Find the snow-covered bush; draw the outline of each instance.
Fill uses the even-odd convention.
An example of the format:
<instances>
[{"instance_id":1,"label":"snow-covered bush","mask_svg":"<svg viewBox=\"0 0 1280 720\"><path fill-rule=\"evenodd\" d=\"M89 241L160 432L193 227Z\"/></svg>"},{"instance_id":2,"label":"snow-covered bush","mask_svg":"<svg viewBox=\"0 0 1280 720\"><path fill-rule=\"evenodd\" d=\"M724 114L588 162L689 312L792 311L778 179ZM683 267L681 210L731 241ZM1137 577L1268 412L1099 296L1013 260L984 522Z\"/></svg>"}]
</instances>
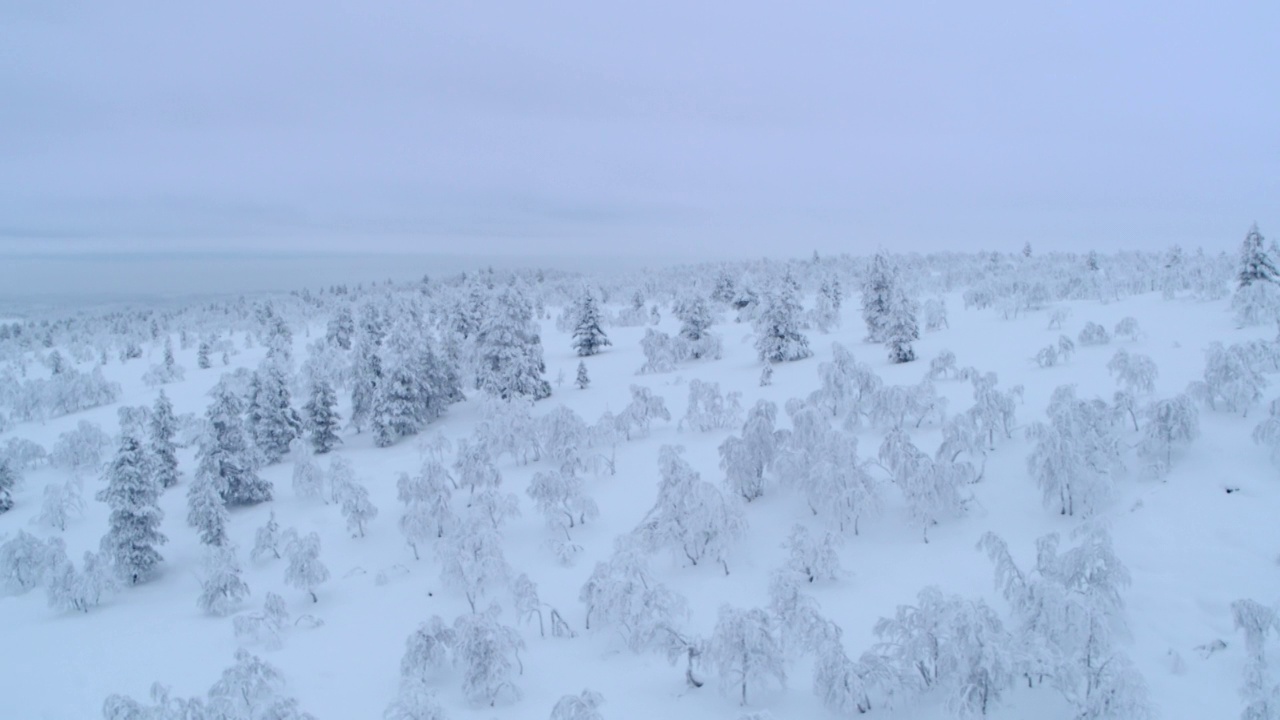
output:
<instances>
[{"instance_id":1,"label":"snow-covered bush","mask_svg":"<svg viewBox=\"0 0 1280 720\"><path fill-rule=\"evenodd\" d=\"M1205 351L1206 360L1202 381L1194 381L1188 387L1188 394L1200 400L1213 409L1222 409L1247 415L1249 408L1260 399L1267 382L1244 347L1238 343L1224 349L1221 343L1212 343Z\"/></svg>"},{"instance_id":2,"label":"snow-covered bush","mask_svg":"<svg viewBox=\"0 0 1280 720\"><path fill-rule=\"evenodd\" d=\"M6 593L19 594L26 592L41 584L60 559L65 560L66 556L65 545L61 539L57 538L42 540L20 529L15 536L0 543L0 585Z\"/></svg>"},{"instance_id":3,"label":"snow-covered bush","mask_svg":"<svg viewBox=\"0 0 1280 720\"><path fill-rule=\"evenodd\" d=\"M935 380L942 378L949 378L953 377L958 373L956 356L952 351L944 349L940 351L938 355L931 360L928 375L929 378Z\"/></svg>"},{"instance_id":4,"label":"snow-covered bush","mask_svg":"<svg viewBox=\"0 0 1280 720\"><path fill-rule=\"evenodd\" d=\"M732 391L726 395L721 395L719 383L708 383L694 378L689 384L689 399L686 414L678 424L680 430L687 428L694 431L705 432L733 427L742 422L741 393Z\"/></svg>"},{"instance_id":5,"label":"snow-covered bush","mask_svg":"<svg viewBox=\"0 0 1280 720\"><path fill-rule=\"evenodd\" d=\"M103 453L111 443L111 437L98 425L82 419L77 424L76 428L60 434L52 447L49 460L54 466L74 471L78 473L96 473L103 465Z\"/></svg>"},{"instance_id":6,"label":"snow-covered bush","mask_svg":"<svg viewBox=\"0 0 1280 720\"><path fill-rule=\"evenodd\" d=\"M797 524L793 528L784 546L788 552L787 567L802 576L810 583L817 581L836 580L843 574L837 551L838 538L832 533L827 532L815 537L805 526Z\"/></svg>"},{"instance_id":7,"label":"snow-covered bush","mask_svg":"<svg viewBox=\"0 0 1280 720\"><path fill-rule=\"evenodd\" d=\"M1126 339L1132 341L1136 341L1140 340L1142 336L1142 332L1138 322L1133 316L1127 316L1118 321L1113 330L1114 336L1118 339Z\"/></svg>"},{"instance_id":8,"label":"snow-covered bush","mask_svg":"<svg viewBox=\"0 0 1280 720\"><path fill-rule=\"evenodd\" d=\"M648 387L632 385L630 387L631 401L616 418L617 426L628 441L635 436L642 436L647 434L654 419L660 419L668 422L672 419L662 397L654 394Z\"/></svg>"},{"instance_id":9,"label":"snow-covered bush","mask_svg":"<svg viewBox=\"0 0 1280 720\"><path fill-rule=\"evenodd\" d=\"M1135 396L1149 395L1154 392L1158 370L1154 361L1148 356L1136 353L1132 354L1120 348L1106 366L1108 370L1122 387L1127 392Z\"/></svg>"},{"instance_id":10,"label":"snow-covered bush","mask_svg":"<svg viewBox=\"0 0 1280 720\"><path fill-rule=\"evenodd\" d=\"M947 310L945 300L941 298L930 298L925 301L923 305L923 312L925 319L925 330L929 332L940 330L944 328L949 328L947 317Z\"/></svg>"},{"instance_id":11,"label":"snow-covered bush","mask_svg":"<svg viewBox=\"0 0 1280 720\"><path fill-rule=\"evenodd\" d=\"M1110 342L1110 335L1103 326L1093 322L1087 322L1084 328L1082 329L1077 338L1080 345L1085 346L1105 345Z\"/></svg>"}]
</instances>

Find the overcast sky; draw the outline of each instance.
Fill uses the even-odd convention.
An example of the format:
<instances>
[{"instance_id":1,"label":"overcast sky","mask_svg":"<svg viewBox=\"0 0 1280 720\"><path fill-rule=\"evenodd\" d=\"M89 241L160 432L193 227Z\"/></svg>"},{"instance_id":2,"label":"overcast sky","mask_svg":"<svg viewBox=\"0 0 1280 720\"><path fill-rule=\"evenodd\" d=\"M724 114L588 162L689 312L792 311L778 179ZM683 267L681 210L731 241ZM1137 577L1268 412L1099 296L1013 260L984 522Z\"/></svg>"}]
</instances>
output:
<instances>
[{"instance_id":1,"label":"overcast sky","mask_svg":"<svg viewBox=\"0 0 1280 720\"><path fill-rule=\"evenodd\" d=\"M409 250L430 252L763 255L890 249L1077 247L1235 246L1255 219L1269 237L1280 235L1280 2L796 2L584 1L440 3L429 0L219 0L215 2L46 0L4 0L0 2L0 250Z\"/></svg>"}]
</instances>

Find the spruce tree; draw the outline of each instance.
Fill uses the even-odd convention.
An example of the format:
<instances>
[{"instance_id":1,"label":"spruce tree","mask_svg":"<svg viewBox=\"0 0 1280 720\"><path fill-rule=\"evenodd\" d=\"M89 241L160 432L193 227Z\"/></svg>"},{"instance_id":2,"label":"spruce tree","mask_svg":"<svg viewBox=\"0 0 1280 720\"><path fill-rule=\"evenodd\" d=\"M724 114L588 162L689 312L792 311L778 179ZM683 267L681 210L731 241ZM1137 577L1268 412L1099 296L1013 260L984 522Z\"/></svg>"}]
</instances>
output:
<instances>
[{"instance_id":1,"label":"spruce tree","mask_svg":"<svg viewBox=\"0 0 1280 720\"><path fill-rule=\"evenodd\" d=\"M12 496L12 492L17 483L17 474L8 458L0 457L0 514L12 509L14 503Z\"/></svg>"},{"instance_id":2,"label":"spruce tree","mask_svg":"<svg viewBox=\"0 0 1280 720\"><path fill-rule=\"evenodd\" d=\"M589 386L590 381L585 363L581 360L577 369L577 375L575 383L579 389L585 389Z\"/></svg>"},{"instance_id":3,"label":"spruce tree","mask_svg":"<svg viewBox=\"0 0 1280 720\"><path fill-rule=\"evenodd\" d=\"M867 330L867 341L879 343L884 341L890 303L892 298L892 272L887 258L883 252L878 252L873 259L862 289L862 311Z\"/></svg>"},{"instance_id":4,"label":"spruce tree","mask_svg":"<svg viewBox=\"0 0 1280 720\"><path fill-rule=\"evenodd\" d=\"M336 410L337 400L335 391L327 380L317 379L312 383L310 398L304 407L306 430L315 454L324 454L332 450L335 445L342 442L337 433L339 426L340 417Z\"/></svg>"},{"instance_id":5,"label":"spruce tree","mask_svg":"<svg viewBox=\"0 0 1280 720\"><path fill-rule=\"evenodd\" d=\"M179 477L175 440L177 429L177 420L171 402L162 389L156 400L150 416L149 425L150 456L154 464L154 473L162 489L176 485Z\"/></svg>"},{"instance_id":6,"label":"spruce tree","mask_svg":"<svg viewBox=\"0 0 1280 720\"><path fill-rule=\"evenodd\" d=\"M1239 288L1244 288L1256 282L1265 282L1274 284L1280 281L1280 274L1277 270L1263 243L1264 239L1255 223L1248 232L1241 248L1241 266L1237 276Z\"/></svg>"},{"instance_id":7,"label":"spruce tree","mask_svg":"<svg viewBox=\"0 0 1280 720\"><path fill-rule=\"evenodd\" d=\"M248 420L253 436L254 443L266 464L278 463L288 451L291 443L302 434L302 422L297 412L291 405L291 398L285 373L277 362L267 361L253 375Z\"/></svg>"},{"instance_id":8,"label":"spruce tree","mask_svg":"<svg viewBox=\"0 0 1280 720\"><path fill-rule=\"evenodd\" d=\"M757 320L757 333L756 348L762 361L770 363L787 362L806 358L812 356L807 337L800 332L801 311L798 284L789 273L766 292Z\"/></svg>"},{"instance_id":9,"label":"spruce tree","mask_svg":"<svg viewBox=\"0 0 1280 720\"><path fill-rule=\"evenodd\" d=\"M359 334L354 348L355 356L352 371L352 412L350 422L358 432L362 430L371 417L378 386L382 381L383 370L379 350L385 335L385 331L381 315L377 307L368 303L362 308Z\"/></svg>"},{"instance_id":10,"label":"spruce tree","mask_svg":"<svg viewBox=\"0 0 1280 720\"><path fill-rule=\"evenodd\" d=\"M199 344L197 354L197 365L199 369L209 369L211 366L210 356L211 348L209 342L202 340Z\"/></svg>"},{"instance_id":11,"label":"spruce tree","mask_svg":"<svg viewBox=\"0 0 1280 720\"><path fill-rule=\"evenodd\" d=\"M103 552L112 558L118 575L131 584L136 584L150 577L156 567L163 559L155 547L166 542L166 537L158 530L164 514L158 505L160 487L149 471L149 465L141 444L134 436L125 434L115 457L103 475L108 485L95 496L110 507L109 528L101 543Z\"/></svg>"},{"instance_id":12,"label":"spruce tree","mask_svg":"<svg viewBox=\"0 0 1280 720\"><path fill-rule=\"evenodd\" d=\"M911 343L919 338L919 329L914 302L895 284L892 293L884 329L884 337L889 349L889 360L893 363L905 363L915 360L915 353Z\"/></svg>"},{"instance_id":13,"label":"spruce tree","mask_svg":"<svg viewBox=\"0 0 1280 720\"><path fill-rule=\"evenodd\" d=\"M204 477L210 479L218 490L224 502L230 505L254 504L272 499L271 484L258 476L253 452L245 435L239 398L224 383L219 383L213 390L214 399L206 414L206 433L202 439L198 453L197 478Z\"/></svg>"},{"instance_id":14,"label":"spruce tree","mask_svg":"<svg viewBox=\"0 0 1280 720\"><path fill-rule=\"evenodd\" d=\"M599 353L601 348L613 345L601 327L601 316L595 297L589 292L584 292L578 303L576 313L578 320L573 336L572 346L579 356L590 356Z\"/></svg>"},{"instance_id":15,"label":"spruce tree","mask_svg":"<svg viewBox=\"0 0 1280 720\"><path fill-rule=\"evenodd\" d=\"M476 387L502 399L523 395L538 401L551 395L551 384L543 377L545 370L542 346L533 317L533 307L516 286L507 286L492 299L490 311L483 320L476 335L476 352L477 356Z\"/></svg>"}]
</instances>

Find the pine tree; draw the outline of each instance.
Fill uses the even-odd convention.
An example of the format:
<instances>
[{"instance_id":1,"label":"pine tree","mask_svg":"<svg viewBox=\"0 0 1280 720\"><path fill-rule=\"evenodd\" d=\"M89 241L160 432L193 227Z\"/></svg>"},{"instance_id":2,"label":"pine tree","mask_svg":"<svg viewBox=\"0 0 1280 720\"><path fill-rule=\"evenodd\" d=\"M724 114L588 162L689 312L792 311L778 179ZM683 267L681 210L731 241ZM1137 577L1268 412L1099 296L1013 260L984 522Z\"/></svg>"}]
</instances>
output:
<instances>
[{"instance_id":1,"label":"pine tree","mask_svg":"<svg viewBox=\"0 0 1280 720\"><path fill-rule=\"evenodd\" d=\"M590 384L590 379L584 362L580 360L577 370L577 374L575 382L576 386L580 389L586 389Z\"/></svg>"},{"instance_id":2,"label":"pine tree","mask_svg":"<svg viewBox=\"0 0 1280 720\"><path fill-rule=\"evenodd\" d=\"M111 510L108 533L102 538L102 550L112 558L119 576L131 584L137 584L149 578L163 558L155 548L168 540L159 530L164 513L158 506L160 487L149 471L149 466L140 442L132 435L125 435L115 456L104 476L108 486L97 494L97 499L108 504Z\"/></svg>"},{"instance_id":3,"label":"pine tree","mask_svg":"<svg viewBox=\"0 0 1280 720\"><path fill-rule=\"evenodd\" d=\"M14 504L12 492L16 485L18 480L17 472L13 468L8 458L4 457L0 457L0 513L6 512L12 508Z\"/></svg>"},{"instance_id":4,"label":"pine tree","mask_svg":"<svg viewBox=\"0 0 1280 720\"><path fill-rule=\"evenodd\" d=\"M476 388L506 400L517 395L527 396L536 401L551 396L551 385L544 377L545 367L541 342L533 318L532 306L516 286L507 286L493 298L489 314L484 318L476 335L477 368L476 375Z\"/></svg>"},{"instance_id":5,"label":"pine tree","mask_svg":"<svg viewBox=\"0 0 1280 720\"><path fill-rule=\"evenodd\" d=\"M342 442L338 434L340 415L336 412L337 398L332 385L327 380L317 379L312 383L310 398L304 407L305 417L305 428L315 454L325 454L332 450L335 445Z\"/></svg>"},{"instance_id":6,"label":"pine tree","mask_svg":"<svg viewBox=\"0 0 1280 720\"><path fill-rule=\"evenodd\" d=\"M919 338L919 326L916 317L915 303L904 293L896 282L891 293L891 298L883 330L884 339L889 348L889 361L896 364L910 362L916 358L911 343Z\"/></svg>"},{"instance_id":7,"label":"pine tree","mask_svg":"<svg viewBox=\"0 0 1280 720\"><path fill-rule=\"evenodd\" d=\"M867 330L867 340L876 343L885 341L893 286L892 273L886 255L881 251L875 255L870 266L862 288L862 311Z\"/></svg>"},{"instance_id":8,"label":"pine tree","mask_svg":"<svg viewBox=\"0 0 1280 720\"><path fill-rule=\"evenodd\" d=\"M171 402L162 389L156 400L150 415L149 428L149 454L154 466L155 475L162 488L168 488L177 484L179 475L175 441L178 425Z\"/></svg>"},{"instance_id":9,"label":"pine tree","mask_svg":"<svg viewBox=\"0 0 1280 720\"><path fill-rule=\"evenodd\" d=\"M208 341L202 340L199 344L197 354L197 365L199 369L209 369L211 366L210 356L211 348Z\"/></svg>"},{"instance_id":10,"label":"pine tree","mask_svg":"<svg viewBox=\"0 0 1280 720\"><path fill-rule=\"evenodd\" d=\"M578 355L583 357L598 354L601 348L613 345L601 327L600 311L594 295L588 291L583 293L578 302L576 313L578 320L573 333L572 347Z\"/></svg>"},{"instance_id":11,"label":"pine tree","mask_svg":"<svg viewBox=\"0 0 1280 720\"><path fill-rule=\"evenodd\" d=\"M198 453L197 479L204 477L211 481L226 504L233 505L248 505L270 500L272 496L272 485L257 474L254 455L245 435L239 398L224 384L220 382L213 390L214 398L206 413L206 432L201 441Z\"/></svg>"},{"instance_id":12,"label":"pine tree","mask_svg":"<svg viewBox=\"0 0 1280 720\"><path fill-rule=\"evenodd\" d=\"M1255 223L1248 232L1241 248L1240 269L1237 274L1238 288L1244 288L1256 282L1262 282L1274 284L1280 282L1280 274L1277 270L1263 243L1264 239Z\"/></svg>"},{"instance_id":13,"label":"pine tree","mask_svg":"<svg viewBox=\"0 0 1280 720\"><path fill-rule=\"evenodd\" d=\"M352 406L350 423L360 432L370 418L373 411L377 388L381 384L383 374L380 350L385 334L385 330L382 317L378 308L371 303L362 307L360 329L354 349L355 357L352 370Z\"/></svg>"},{"instance_id":14,"label":"pine tree","mask_svg":"<svg viewBox=\"0 0 1280 720\"><path fill-rule=\"evenodd\" d=\"M188 489L188 512L187 521L189 525L197 529L202 543L213 546L223 545L228 542L226 528L229 518L219 487L220 479L216 476L198 472L196 477Z\"/></svg>"},{"instance_id":15,"label":"pine tree","mask_svg":"<svg viewBox=\"0 0 1280 720\"><path fill-rule=\"evenodd\" d=\"M288 451L291 443L302 434L302 420L292 405L287 379L278 362L267 361L262 364L252 378L250 404L248 410L248 423L253 435L254 442L266 464L278 463Z\"/></svg>"},{"instance_id":16,"label":"pine tree","mask_svg":"<svg viewBox=\"0 0 1280 720\"><path fill-rule=\"evenodd\" d=\"M799 285L788 273L766 292L756 322L757 341L756 346L760 360L769 363L787 362L806 358L812 355L807 338L800 332L800 325L802 309L799 300Z\"/></svg>"}]
</instances>

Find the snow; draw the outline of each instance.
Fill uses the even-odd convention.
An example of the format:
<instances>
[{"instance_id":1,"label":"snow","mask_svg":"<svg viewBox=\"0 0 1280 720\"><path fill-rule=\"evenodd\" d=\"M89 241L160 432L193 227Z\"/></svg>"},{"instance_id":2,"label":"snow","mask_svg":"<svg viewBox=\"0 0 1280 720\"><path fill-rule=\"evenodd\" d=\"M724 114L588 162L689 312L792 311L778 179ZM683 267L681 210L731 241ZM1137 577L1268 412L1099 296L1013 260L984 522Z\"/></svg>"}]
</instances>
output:
<instances>
[{"instance_id":1,"label":"snow","mask_svg":"<svg viewBox=\"0 0 1280 720\"><path fill-rule=\"evenodd\" d=\"M840 578L804 584L828 617L843 627L846 652L854 659L876 642L872 627L929 586L1008 611L994 586L992 566L975 545L988 530L1000 534L1021 566L1033 561L1036 538L1053 531L1067 535L1083 521L1047 512L1025 462L1034 444L1021 430L1042 419L1054 388L1073 382L1079 398L1111 397L1117 386L1106 367L1118 348L1155 360L1154 398L1172 397L1201 376L1207 345L1270 338L1270 327L1237 329L1227 301L1164 300L1155 292L1111 302L1061 302L1053 308L1071 310L1061 329L1048 329L1050 309L1004 319L996 309L969 310L958 294L946 296L949 327L919 337L915 362L889 365L883 346L866 344L857 301L845 299L838 328L826 335L809 330L810 359L775 364L772 384L762 388L751 326L724 319L710 329L723 336L723 358L678 364L672 373L638 375L646 327L605 327L613 346L585 359L592 383L584 390L571 383L580 360L569 333L540 321L547 379L570 378L534 407L535 416L565 405L591 424L606 410L618 413L631 401L630 385L645 386L663 398L674 419L682 417L695 379L741 395L743 407L806 397L819 386L818 365L832 360L832 341L841 343L891 385L916 385L941 350L954 351L958 366L998 373L1001 389L1026 386L1014 437L990 452L967 515L932 526L925 544L897 489L889 488L885 510L839 546ZM1247 415L1201 409L1201 434L1162 479L1147 478L1133 466L1095 522L1106 525L1133 581L1124 595L1133 642L1122 645L1147 681L1159 718L1237 717L1245 657L1241 635L1232 628L1231 602L1245 597L1269 604L1280 598L1280 485L1266 449L1251 442L1251 432L1266 410L1259 404ZM355 538L338 506L296 496L290 483L297 449L261 474L275 485L273 501L230 511L229 529L252 594L240 613L259 612L269 591L283 596L292 619L309 615L320 621L287 625L281 649L248 648L282 671L302 708L322 718L373 718L396 697L405 639L434 614L447 621L469 611L466 598L442 584L436 553L424 551L416 562L398 527L397 476L422 467L413 438L379 450L372 434L347 431L331 455L348 460L378 513ZM503 606L502 623L518 629L525 643L519 703L476 708L463 697L461 669L449 670L432 687L452 718L545 718L559 698L590 688L605 698L600 711L606 718L725 717L767 708L776 718L833 718L811 691L811 659L789 663L785 689L768 683L752 690L745 710L706 667L701 690L686 686L683 668L654 653L632 654L611 630L585 632L578 592L596 564L611 555L614 537L635 528L658 497L660 446L682 444L691 467L725 492L718 447L741 427L681 433L675 421L656 420L647 434L617 445L616 476L585 474L585 490L599 508L598 518L572 530L583 551L569 567L559 563L547 542L554 536L524 490L547 462L522 465L503 455L501 492L518 496L522 513L502 527L505 561L536 582L542 601L558 609L579 635L573 639L539 637L536 624L523 623L505 590L488 594ZM204 552L186 518L186 492L195 475L194 447L179 451L181 480L160 499L167 542L155 580L123 590L87 614L52 611L41 590L0 598L0 693L6 718L96 718L107 695L120 692L143 700L155 680L183 696L203 693L233 661L237 645L230 618L207 617L197 606ZM743 509L748 529L728 552L729 576L714 562L686 568L666 552L653 554L649 564L659 580L690 600L690 630L710 638L723 604L743 609L767 606L770 573L787 563L786 538L811 516L801 493L774 485ZM141 362L107 364L103 373L124 388L120 403L41 422L17 423L0 437L26 437L47 447L85 419L114 434L119 405L151 405L157 391L146 386L141 373L162 356L158 345ZM285 582L286 559L249 560L253 537L273 511L281 529L318 535L330 579L316 587L317 600ZM225 370L256 367L267 351L259 345L233 356L231 368L197 369L195 344L174 354L186 380L163 386L178 412L203 416L210 390ZM14 495L15 508L0 516L0 538L25 530L43 538L60 534L37 524L46 485L66 483L71 471L47 467L27 473ZM1140 323L1142 338L1078 347L1070 358L1043 369L1032 359L1038 349L1093 322L1109 329L1130 315ZM103 481L86 477L86 512L62 533L71 559L96 548L108 522L105 504L89 500ZM1054 692L1017 685L990 718L1070 717L1071 711ZM475 393L425 430L458 441L472 436L482 402ZM952 413L972 405L972 385L957 378L934 381ZM873 710L885 719L946 717L944 706ZM926 455L942 440L936 423L910 433ZM323 323L295 330L295 357L303 360L308 336L324 336ZM859 429L861 458L873 458L883 432ZM681 323L666 311L658 329L675 336ZM1207 657L1195 648L1218 640L1228 647ZM350 418L349 393L340 393L339 413Z\"/></svg>"}]
</instances>

